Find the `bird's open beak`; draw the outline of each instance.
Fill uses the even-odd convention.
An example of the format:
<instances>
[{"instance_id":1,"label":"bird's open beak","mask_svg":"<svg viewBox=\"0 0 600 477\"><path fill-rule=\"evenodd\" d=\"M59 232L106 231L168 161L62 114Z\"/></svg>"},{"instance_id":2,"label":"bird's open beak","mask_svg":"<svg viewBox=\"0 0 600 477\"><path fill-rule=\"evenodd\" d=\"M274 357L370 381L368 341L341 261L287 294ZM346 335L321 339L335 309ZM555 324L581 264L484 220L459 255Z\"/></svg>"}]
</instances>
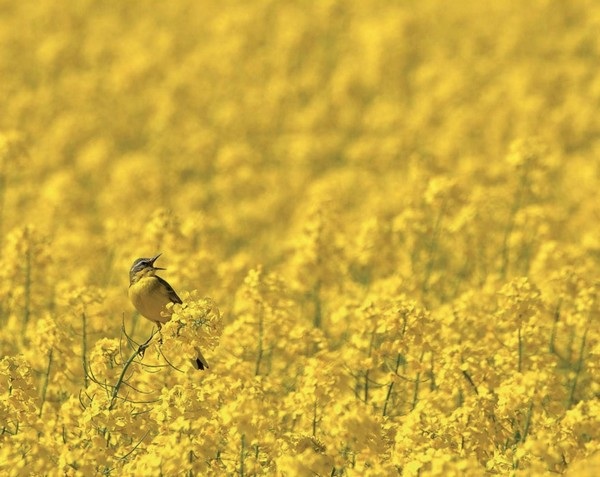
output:
<instances>
[{"instance_id":1,"label":"bird's open beak","mask_svg":"<svg viewBox=\"0 0 600 477\"><path fill-rule=\"evenodd\" d=\"M165 268L157 267L154 266L154 262L163 254L161 253L159 253L159 254L152 258L150 262L153 268L153 269L158 270L166 270Z\"/></svg>"}]
</instances>

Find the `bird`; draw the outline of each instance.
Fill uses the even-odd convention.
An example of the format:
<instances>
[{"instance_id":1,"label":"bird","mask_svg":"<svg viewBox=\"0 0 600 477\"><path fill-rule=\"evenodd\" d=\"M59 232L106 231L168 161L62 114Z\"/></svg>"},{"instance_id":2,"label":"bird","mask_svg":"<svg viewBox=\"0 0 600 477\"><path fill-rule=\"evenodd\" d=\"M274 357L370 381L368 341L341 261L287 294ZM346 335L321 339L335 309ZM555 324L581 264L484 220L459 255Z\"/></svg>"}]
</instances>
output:
<instances>
[{"instance_id":1,"label":"bird","mask_svg":"<svg viewBox=\"0 0 600 477\"><path fill-rule=\"evenodd\" d=\"M161 253L151 258L139 258L134 261L129 273L130 283L128 291L129 298L134 306L140 314L157 325L160 332L162 324L167 322L171 319L172 311L165 306L169 303L182 304L182 301L170 284L162 278L155 274L157 270L165 270L165 268L155 267L153 263L163 254ZM209 367L207 362L200 351L196 348L196 357L192 359L192 363L195 368L199 370L203 370Z\"/></svg>"}]
</instances>

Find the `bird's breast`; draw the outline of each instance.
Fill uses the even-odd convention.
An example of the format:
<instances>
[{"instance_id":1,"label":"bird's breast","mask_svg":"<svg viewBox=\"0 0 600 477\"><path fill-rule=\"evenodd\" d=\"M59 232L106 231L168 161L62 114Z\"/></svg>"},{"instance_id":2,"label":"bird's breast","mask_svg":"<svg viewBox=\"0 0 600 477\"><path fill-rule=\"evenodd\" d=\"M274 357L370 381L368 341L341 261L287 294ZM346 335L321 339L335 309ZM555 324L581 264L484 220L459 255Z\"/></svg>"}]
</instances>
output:
<instances>
[{"instance_id":1,"label":"bird's breast","mask_svg":"<svg viewBox=\"0 0 600 477\"><path fill-rule=\"evenodd\" d=\"M144 277L129 286L129 297L131 301L140 314L151 321L163 323L169 321L171 315L163 316L161 314L167 314L166 305L171 301L163 290L161 284L155 276L150 277Z\"/></svg>"}]
</instances>

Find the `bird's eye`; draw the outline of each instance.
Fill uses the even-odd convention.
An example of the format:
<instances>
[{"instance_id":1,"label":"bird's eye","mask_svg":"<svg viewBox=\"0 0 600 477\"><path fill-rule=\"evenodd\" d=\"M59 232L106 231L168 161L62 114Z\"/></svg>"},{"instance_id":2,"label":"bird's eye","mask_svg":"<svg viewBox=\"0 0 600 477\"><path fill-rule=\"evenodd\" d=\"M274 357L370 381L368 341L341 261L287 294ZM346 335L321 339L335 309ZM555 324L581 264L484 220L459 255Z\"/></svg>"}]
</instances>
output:
<instances>
[{"instance_id":1,"label":"bird's eye","mask_svg":"<svg viewBox=\"0 0 600 477\"><path fill-rule=\"evenodd\" d=\"M139 261L136 266L137 269L142 269L146 267L147 267L149 262L145 260L141 261Z\"/></svg>"}]
</instances>

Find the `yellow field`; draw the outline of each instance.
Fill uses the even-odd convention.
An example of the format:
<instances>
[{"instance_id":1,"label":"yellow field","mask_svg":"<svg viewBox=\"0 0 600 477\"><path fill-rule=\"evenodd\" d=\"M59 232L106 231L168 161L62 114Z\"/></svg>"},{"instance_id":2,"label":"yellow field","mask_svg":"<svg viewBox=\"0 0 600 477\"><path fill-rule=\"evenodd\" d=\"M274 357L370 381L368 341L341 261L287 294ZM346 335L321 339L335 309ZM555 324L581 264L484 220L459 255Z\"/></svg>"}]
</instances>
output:
<instances>
[{"instance_id":1,"label":"yellow field","mask_svg":"<svg viewBox=\"0 0 600 477\"><path fill-rule=\"evenodd\" d=\"M600 3L590 0L503 0L231 1L0 0L0 475L198 475L365 476L600 475ZM152 324L136 314L127 297L128 271L134 259L161 253L162 274L185 300L140 359L134 352L152 333ZM198 344L211 366L207 372L195 371L187 359Z\"/></svg>"}]
</instances>

